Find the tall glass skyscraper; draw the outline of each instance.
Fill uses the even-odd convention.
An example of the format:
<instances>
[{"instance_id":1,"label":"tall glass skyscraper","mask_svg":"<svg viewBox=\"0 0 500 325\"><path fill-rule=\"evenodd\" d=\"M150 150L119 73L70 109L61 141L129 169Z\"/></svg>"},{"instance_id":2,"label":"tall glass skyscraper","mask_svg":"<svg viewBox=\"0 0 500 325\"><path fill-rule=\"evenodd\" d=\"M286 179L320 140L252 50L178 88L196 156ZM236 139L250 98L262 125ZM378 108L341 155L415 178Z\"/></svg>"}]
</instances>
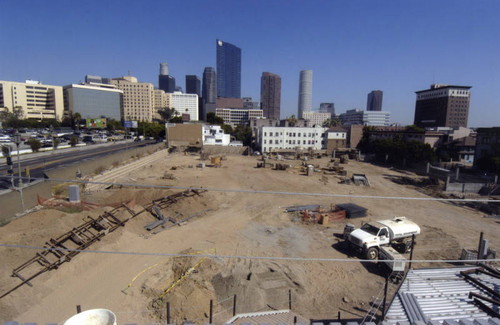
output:
<instances>
[{"instance_id":1,"label":"tall glass skyscraper","mask_svg":"<svg viewBox=\"0 0 500 325\"><path fill-rule=\"evenodd\" d=\"M269 119L280 119L280 112L281 90L281 76L268 72L263 72L261 79L261 108L265 117Z\"/></svg>"},{"instance_id":2,"label":"tall glass skyscraper","mask_svg":"<svg viewBox=\"0 0 500 325\"><path fill-rule=\"evenodd\" d=\"M216 39L217 59L217 97L240 98L241 96L241 49L229 43Z\"/></svg>"},{"instance_id":3,"label":"tall glass skyscraper","mask_svg":"<svg viewBox=\"0 0 500 325\"><path fill-rule=\"evenodd\" d=\"M201 84L200 79L198 76L194 75L186 75L186 93L189 94L196 94L200 97L201 96L200 92Z\"/></svg>"},{"instance_id":4,"label":"tall glass skyscraper","mask_svg":"<svg viewBox=\"0 0 500 325\"><path fill-rule=\"evenodd\" d=\"M312 78L313 74L312 70L301 70L300 73L299 87L298 106L298 112L299 118L303 118L303 112L310 112L312 107Z\"/></svg>"},{"instance_id":5,"label":"tall glass skyscraper","mask_svg":"<svg viewBox=\"0 0 500 325\"><path fill-rule=\"evenodd\" d=\"M382 106L383 92L380 90L374 90L368 94L367 101L367 106L366 110L369 111L382 111Z\"/></svg>"}]
</instances>

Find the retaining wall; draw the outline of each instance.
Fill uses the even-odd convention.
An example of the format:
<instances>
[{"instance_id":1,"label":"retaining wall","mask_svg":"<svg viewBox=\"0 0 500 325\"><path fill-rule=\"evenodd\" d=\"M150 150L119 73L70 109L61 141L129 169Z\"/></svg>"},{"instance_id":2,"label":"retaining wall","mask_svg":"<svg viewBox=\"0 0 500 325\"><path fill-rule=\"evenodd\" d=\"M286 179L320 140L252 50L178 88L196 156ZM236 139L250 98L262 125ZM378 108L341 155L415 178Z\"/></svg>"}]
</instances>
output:
<instances>
[{"instance_id":1,"label":"retaining wall","mask_svg":"<svg viewBox=\"0 0 500 325\"><path fill-rule=\"evenodd\" d=\"M90 160L86 160L66 166L56 168L44 172L49 176L49 180L34 182L22 189L25 211L38 205L37 195L46 198L52 197L51 187L58 183L50 181L50 178L57 179L76 179L76 173L79 169L83 177L92 175L101 169L107 169L111 168L115 165L120 164L134 158L136 159L137 155L142 156L150 154L165 147L164 142L149 146L131 149L117 153ZM17 214L23 212L20 192L15 191L0 195L0 226L5 224L14 219Z\"/></svg>"}]
</instances>

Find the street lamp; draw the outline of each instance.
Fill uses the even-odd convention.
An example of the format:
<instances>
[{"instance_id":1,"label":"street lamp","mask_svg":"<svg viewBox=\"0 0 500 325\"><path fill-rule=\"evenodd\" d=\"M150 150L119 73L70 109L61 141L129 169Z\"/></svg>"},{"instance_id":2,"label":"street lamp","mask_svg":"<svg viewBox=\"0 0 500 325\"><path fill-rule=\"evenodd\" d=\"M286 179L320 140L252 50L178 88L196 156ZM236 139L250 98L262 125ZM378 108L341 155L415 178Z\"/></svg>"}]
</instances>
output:
<instances>
[{"instance_id":1,"label":"street lamp","mask_svg":"<svg viewBox=\"0 0 500 325\"><path fill-rule=\"evenodd\" d=\"M16 145L17 149L17 155L18 167L19 181L18 186L21 187L23 186L21 170L20 165L20 161L19 146L21 142L21 137L18 131L16 131L16 133L14 135L14 141Z\"/></svg>"}]
</instances>

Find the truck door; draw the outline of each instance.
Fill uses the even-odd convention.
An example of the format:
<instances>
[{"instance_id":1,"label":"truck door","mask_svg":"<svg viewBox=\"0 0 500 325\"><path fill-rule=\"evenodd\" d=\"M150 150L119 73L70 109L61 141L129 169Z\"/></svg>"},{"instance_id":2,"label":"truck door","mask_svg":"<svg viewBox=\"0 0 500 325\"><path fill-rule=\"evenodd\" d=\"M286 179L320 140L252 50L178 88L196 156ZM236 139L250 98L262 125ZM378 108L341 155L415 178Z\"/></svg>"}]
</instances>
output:
<instances>
[{"instance_id":1,"label":"truck door","mask_svg":"<svg viewBox=\"0 0 500 325\"><path fill-rule=\"evenodd\" d=\"M378 234L379 240L379 245L386 245L390 243L390 239L388 231L388 229L384 227L384 228L381 229Z\"/></svg>"}]
</instances>

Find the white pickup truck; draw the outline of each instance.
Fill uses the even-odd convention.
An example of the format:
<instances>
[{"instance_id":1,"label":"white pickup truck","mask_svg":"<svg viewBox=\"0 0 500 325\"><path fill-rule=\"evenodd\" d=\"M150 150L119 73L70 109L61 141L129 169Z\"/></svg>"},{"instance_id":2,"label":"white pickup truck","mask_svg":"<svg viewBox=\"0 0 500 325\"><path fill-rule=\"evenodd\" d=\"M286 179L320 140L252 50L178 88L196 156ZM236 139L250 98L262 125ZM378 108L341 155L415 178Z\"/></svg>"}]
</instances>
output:
<instances>
[{"instance_id":1,"label":"white pickup truck","mask_svg":"<svg viewBox=\"0 0 500 325\"><path fill-rule=\"evenodd\" d=\"M393 246L406 254L410 250L412 235L416 235L420 234L420 227L415 223L403 217L398 216L392 219L366 223L361 228L350 231L344 231L344 237L347 241L350 247L363 254L367 259L374 260L378 258L380 246Z\"/></svg>"}]
</instances>

